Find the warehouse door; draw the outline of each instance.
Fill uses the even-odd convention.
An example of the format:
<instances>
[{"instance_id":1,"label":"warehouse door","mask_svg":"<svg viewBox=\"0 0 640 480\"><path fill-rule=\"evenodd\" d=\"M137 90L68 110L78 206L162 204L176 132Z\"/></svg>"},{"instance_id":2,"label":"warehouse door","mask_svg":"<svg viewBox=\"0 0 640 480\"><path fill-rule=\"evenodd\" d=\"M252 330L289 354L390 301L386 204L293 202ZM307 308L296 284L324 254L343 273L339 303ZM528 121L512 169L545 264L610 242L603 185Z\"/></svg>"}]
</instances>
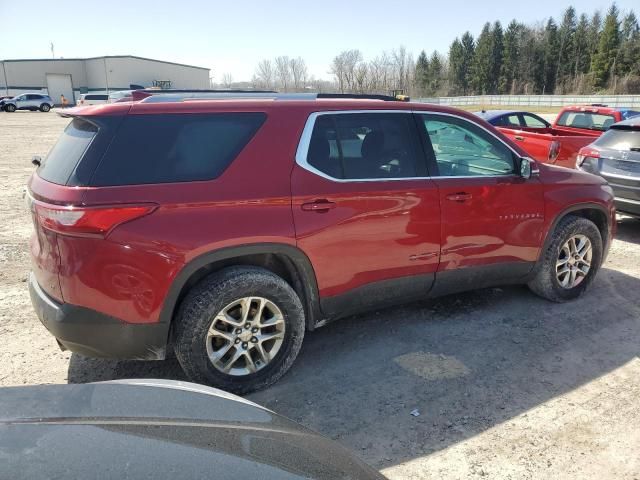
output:
<instances>
[{"instance_id":1,"label":"warehouse door","mask_svg":"<svg viewBox=\"0 0 640 480\"><path fill-rule=\"evenodd\" d=\"M69 104L75 104L75 100L73 92L72 82L70 74L46 74L47 87L49 96L52 98L53 102L57 105L61 105L61 95L64 95L69 102Z\"/></svg>"}]
</instances>

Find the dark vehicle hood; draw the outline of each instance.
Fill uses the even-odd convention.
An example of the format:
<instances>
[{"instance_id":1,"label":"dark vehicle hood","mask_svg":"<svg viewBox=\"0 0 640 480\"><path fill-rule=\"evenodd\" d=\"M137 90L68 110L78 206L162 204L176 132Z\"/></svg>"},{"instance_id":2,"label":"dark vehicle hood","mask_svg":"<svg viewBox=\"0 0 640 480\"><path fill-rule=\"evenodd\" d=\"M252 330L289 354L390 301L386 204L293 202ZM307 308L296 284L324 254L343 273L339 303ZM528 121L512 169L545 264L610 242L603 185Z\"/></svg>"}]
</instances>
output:
<instances>
[{"instance_id":1,"label":"dark vehicle hood","mask_svg":"<svg viewBox=\"0 0 640 480\"><path fill-rule=\"evenodd\" d=\"M143 380L135 384L114 382L80 385L60 385L4 388L0 390L0 478L20 479L61 478L103 479L107 478L198 479L208 478L223 479L379 479L383 477L335 443L316 434L287 419L257 405L221 391L189 383Z\"/></svg>"}]
</instances>

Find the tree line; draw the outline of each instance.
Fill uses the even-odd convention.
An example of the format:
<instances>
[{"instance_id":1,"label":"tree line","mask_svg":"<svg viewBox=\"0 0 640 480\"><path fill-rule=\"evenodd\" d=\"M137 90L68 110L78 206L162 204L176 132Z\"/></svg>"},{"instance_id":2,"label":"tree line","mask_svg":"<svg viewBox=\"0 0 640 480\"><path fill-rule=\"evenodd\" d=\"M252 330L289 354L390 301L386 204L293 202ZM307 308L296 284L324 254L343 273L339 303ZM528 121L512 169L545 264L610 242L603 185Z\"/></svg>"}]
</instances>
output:
<instances>
[{"instance_id":1,"label":"tree line","mask_svg":"<svg viewBox=\"0 0 640 480\"><path fill-rule=\"evenodd\" d=\"M543 94L640 93L640 26L633 10L622 14L614 2L603 17L600 11L579 14L573 6L568 7L559 19L551 18L530 26L514 20L504 28L499 21L486 23L477 37L467 30L453 41L446 54L436 51L429 54L423 49L416 58L403 46L380 54L366 61L358 49L345 50L334 57L329 67L333 81L320 80L310 75L304 59L284 56L260 62L250 83L251 87L289 92L313 90L347 93L388 93L393 90L401 90L410 95L427 97L434 96L492 94ZM223 77L223 84L232 83Z\"/></svg>"}]
</instances>

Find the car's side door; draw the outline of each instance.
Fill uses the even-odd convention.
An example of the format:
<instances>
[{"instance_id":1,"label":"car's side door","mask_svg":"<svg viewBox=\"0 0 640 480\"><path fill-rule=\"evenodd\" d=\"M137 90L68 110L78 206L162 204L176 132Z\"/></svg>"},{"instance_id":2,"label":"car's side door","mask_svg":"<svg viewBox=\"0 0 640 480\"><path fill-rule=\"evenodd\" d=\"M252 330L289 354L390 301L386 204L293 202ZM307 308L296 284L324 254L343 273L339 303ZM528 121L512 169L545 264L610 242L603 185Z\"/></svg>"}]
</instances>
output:
<instances>
[{"instance_id":1,"label":"car's side door","mask_svg":"<svg viewBox=\"0 0 640 480\"><path fill-rule=\"evenodd\" d=\"M27 97L26 105L25 106L29 108L38 108L40 105L42 101L42 97L41 95L33 94L28 94Z\"/></svg>"},{"instance_id":2,"label":"car's side door","mask_svg":"<svg viewBox=\"0 0 640 480\"><path fill-rule=\"evenodd\" d=\"M530 272L537 258L542 240L544 220L544 205L542 185L537 177L524 178L519 174L520 156L495 134L465 117L447 114L416 113L418 125L422 130L425 149L429 162L429 170L439 189L442 216L441 257L435 288L436 292L461 290L521 278Z\"/></svg>"},{"instance_id":3,"label":"car's side door","mask_svg":"<svg viewBox=\"0 0 640 480\"><path fill-rule=\"evenodd\" d=\"M28 103L26 94L24 94L17 97L16 96L15 103L16 109L26 108Z\"/></svg>"},{"instance_id":4,"label":"car's side door","mask_svg":"<svg viewBox=\"0 0 640 480\"><path fill-rule=\"evenodd\" d=\"M316 275L323 313L331 316L342 315L361 310L425 297L432 285L438 265L440 249L440 204L437 186L428 176L416 124L411 113L402 111L315 112L308 118L298 149L291 181L293 215L298 247L310 258Z\"/></svg>"}]
</instances>

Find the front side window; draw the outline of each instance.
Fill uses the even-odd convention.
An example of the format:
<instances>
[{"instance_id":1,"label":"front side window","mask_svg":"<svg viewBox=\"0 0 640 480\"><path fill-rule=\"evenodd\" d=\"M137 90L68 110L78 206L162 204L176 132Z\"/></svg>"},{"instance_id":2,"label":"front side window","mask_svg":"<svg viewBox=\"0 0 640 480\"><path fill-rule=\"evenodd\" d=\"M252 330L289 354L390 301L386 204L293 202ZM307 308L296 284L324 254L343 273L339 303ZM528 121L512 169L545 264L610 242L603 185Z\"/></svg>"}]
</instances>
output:
<instances>
[{"instance_id":1,"label":"front side window","mask_svg":"<svg viewBox=\"0 0 640 480\"><path fill-rule=\"evenodd\" d=\"M521 125L518 117L517 114L512 114L510 115L504 115L500 117L499 118L497 123L495 124L498 126L511 127L515 127L519 128Z\"/></svg>"},{"instance_id":2,"label":"front side window","mask_svg":"<svg viewBox=\"0 0 640 480\"><path fill-rule=\"evenodd\" d=\"M411 115L407 113L350 113L346 114L330 114L317 116L307 154L307 163L321 172L333 178L351 180L397 178L408 178L417 176L417 167L419 159Z\"/></svg>"},{"instance_id":3,"label":"front side window","mask_svg":"<svg viewBox=\"0 0 640 480\"><path fill-rule=\"evenodd\" d=\"M218 177L249 142L267 117L264 113L221 113L217 114L181 114L127 115L90 181L92 186L128 185L210 180Z\"/></svg>"},{"instance_id":4,"label":"front side window","mask_svg":"<svg viewBox=\"0 0 640 480\"><path fill-rule=\"evenodd\" d=\"M427 135L433 150L437 172L433 172L432 175L449 176L492 176L513 174L514 170L514 154L508 147L479 126L460 118L441 115L421 115Z\"/></svg>"},{"instance_id":5,"label":"front side window","mask_svg":"<svg viewBox=\"0 0 640 480\"><path fill-rule=\"evenodd\" d=\"M547 124L541 119L532 115L524 114L522 116L524 120L525 125L530 128L546 128Z\"/></svg>"}]
</instances>

